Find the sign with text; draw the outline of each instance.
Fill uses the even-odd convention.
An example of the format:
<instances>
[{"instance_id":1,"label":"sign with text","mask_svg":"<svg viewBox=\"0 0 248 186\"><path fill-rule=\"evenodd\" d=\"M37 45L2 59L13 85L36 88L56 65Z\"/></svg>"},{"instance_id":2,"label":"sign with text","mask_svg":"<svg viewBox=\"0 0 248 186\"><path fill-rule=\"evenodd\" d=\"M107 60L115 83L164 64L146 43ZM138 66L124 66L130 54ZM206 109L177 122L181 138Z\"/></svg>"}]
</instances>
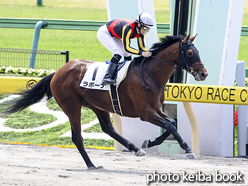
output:
<instances>
[{"instance_id":1,"label":"sign with text","mask_svg":"<svg viewBox=\"0 0 248 186\"><path fill-rule=\"evenodd\" d=\"M5 94L18 93L19 91L29 89L37 83L41 78L31 77L14 77L0 76L0 94Z\"/></svg>"},{"instance_id":2,"label":"sign with text","mask_svg":"<svg viewBox=\"0 0 248 186\"><path fill-rule=\"evenodd\" d=\"M210 103L223 104L247 105L248 105L248 88L244 87L221 86L203 85L185 84L181 84L169 83L166 85L167 91L165 91L165 100L168 101L192 102Z\"/></svg>"}]
</instances>

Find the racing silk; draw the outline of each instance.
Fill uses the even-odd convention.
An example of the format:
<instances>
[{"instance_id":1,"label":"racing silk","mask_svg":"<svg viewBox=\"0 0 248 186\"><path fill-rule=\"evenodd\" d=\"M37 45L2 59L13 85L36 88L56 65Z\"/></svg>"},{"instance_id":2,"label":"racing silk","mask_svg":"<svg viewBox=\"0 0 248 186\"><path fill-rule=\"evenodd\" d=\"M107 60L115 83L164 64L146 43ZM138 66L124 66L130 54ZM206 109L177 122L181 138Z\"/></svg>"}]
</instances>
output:
<instances>
[{"instance_id":1,"label":"racing silk","mask_svg":"<svg viewBox=\"0 0 248 186\"><path fill-rule=\"evenodd\" d=\"M137 24L135 21L127 19L116 19L106 23L106 25L108 30L112 36L122 40L123 45L125 52L138 55L141 55L143 51L147 51L147 50L144 43L144 37L142 34L138 33L137 34L136 25ZM130 40L134 38L137 38L139 50L137 50L131 47L130 44Z\"/></svg>"}]
</instances>

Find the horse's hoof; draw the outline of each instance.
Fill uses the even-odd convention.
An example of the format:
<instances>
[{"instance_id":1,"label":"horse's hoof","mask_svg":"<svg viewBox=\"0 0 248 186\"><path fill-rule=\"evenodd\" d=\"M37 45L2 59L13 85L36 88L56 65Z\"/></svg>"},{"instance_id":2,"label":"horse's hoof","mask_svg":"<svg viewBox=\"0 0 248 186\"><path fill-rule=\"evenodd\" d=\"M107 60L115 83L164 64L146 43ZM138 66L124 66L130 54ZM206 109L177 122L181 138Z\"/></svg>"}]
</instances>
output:
<instances>
[{"instance_id":1,"label":"horse's hoof","mask_svg":"<svg viewBox=\"0 0 248 186\"><path fill-rule=\"evenodd\" d=\"M145 140L142 145L142 148L148 148L149 140Z\"/></svg>"},{"instance_id":2,"label":"horse's hoof","mask_svg":"<svg viewBox=\"0 0 248 186\"><path fill-rule=\"evenodd\" d=\"M138 150L135 154L137 156L143 156L147 154L143 149Z\"/></svg>"},{"instance_id":3,"label":"horse's hoof","mask_svg":"<svg viewBox=\"0 0 248 186\"><path fill-rule=\"evenodd\" d=\"M99 169L103 168L103 166L96 166L98 167L94 166L92 167L88 167L88 170Z\"/></svg>"},{"instance_id":4,"label":"horse's hoof","mask_svg":"<svg viewBox=\"0 0 248 186\"><path fill-rule=\"evenodd\" d=\"M186 158L191 159L195 159L195 157L194 153L187 153L185 154Z\"/></svg>"}]
</instances>

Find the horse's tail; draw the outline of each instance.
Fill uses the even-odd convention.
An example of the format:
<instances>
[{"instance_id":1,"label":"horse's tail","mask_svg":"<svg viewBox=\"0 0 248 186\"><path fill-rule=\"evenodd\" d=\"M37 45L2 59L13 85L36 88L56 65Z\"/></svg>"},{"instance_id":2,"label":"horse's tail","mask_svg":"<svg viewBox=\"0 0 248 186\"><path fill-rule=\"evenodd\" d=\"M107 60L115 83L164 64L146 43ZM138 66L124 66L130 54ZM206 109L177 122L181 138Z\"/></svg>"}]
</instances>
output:
<instances>
[{"instance_id":1,"label":"horse's tail","mask_svg":"<svg viewBox=\"0 0 248 186\"><path fill-rule=\"evenodd\" d=\"M19 112L28 107L38 102L42 99L43 99L45 95L49 98L48 99L52 98L53 96L50 87L50 83L55 73L52 73L42 79L30 89L25 91L22 91L18 93L19 95L20 93L21 97L15 100L11 101L10 105L12 105L10 107L6 109L3 113L3 115L8 115L17 112Z\"/></svg>"}]
</instances>

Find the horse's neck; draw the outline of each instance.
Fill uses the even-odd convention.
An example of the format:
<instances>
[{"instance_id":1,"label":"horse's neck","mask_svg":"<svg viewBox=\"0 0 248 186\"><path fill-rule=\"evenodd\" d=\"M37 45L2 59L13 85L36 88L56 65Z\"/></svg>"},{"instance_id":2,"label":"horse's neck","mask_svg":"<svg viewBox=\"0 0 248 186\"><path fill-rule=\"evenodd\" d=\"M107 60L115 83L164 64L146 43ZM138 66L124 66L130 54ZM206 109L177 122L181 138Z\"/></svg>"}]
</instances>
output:
<instances>
[{"instance_id":1,"label":"horse's neck","mask_svg":"<svg viewBox=\"0 0 248 186\"><path fill-rule=\"evenodd\" d=\"M152 72L161 85L163 85L164 86L168 81L172 75L175 69L175 65L169 64L171 63L165 62L168 61L174 63L172 60L173 52L170 52L168 49L168 53L166 50L165 52L166 48L165 50L158 53L157 57L161 58L162 59L167 60L165 61L159 59L155 59L152 61L151 62L150 69L151 67Z\"/></svg>"}]
</instances>

